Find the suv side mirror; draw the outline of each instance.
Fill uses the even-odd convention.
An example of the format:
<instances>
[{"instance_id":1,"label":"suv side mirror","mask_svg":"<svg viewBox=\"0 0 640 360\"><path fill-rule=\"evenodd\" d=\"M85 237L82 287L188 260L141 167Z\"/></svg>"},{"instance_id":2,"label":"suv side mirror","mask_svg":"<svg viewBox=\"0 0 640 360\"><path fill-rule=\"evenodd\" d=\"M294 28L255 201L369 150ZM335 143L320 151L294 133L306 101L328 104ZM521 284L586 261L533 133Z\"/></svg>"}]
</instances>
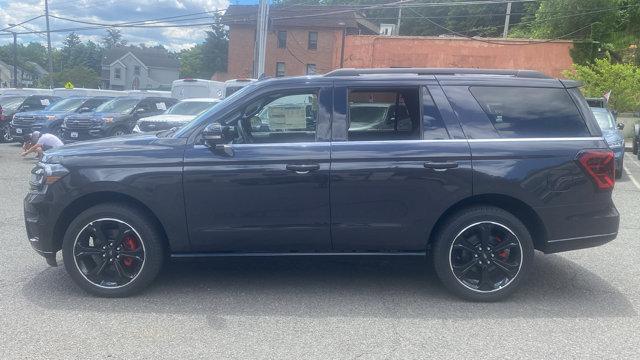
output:
<instances>
[{"instance_id":1,"label":"suv side mirror","mask_svg":"<svg viewBox=\"0 0 640 360\"><path fill-rule=\"evenodd\" d=\"M619 130L624 130L625 124L623 123L619 123L618 122L617 127Z\"/></svg>"},{"instance_id":2,"label":"suv side mirror","mask_svg":"<svg viewBox=\"0 0 640 360\"><path fill-rule=\"evenodd\" d=\"M203 129L202 134L202 138L207 146L215 148L215 146L227 143L227 141L225 133L224 128L220 123L215 122L208 125Z\"/></svg>"},{"instance_id":3,"label":"suv side mirror","mask_svg":"<svg viewBox=\"0 0 640 360\"><path fill-rule=\"evenodd\" d=\"M138 108L134 111L136 114L140 114L145 112L145 109L143 108Z\"/></svg>"}]
</instances>

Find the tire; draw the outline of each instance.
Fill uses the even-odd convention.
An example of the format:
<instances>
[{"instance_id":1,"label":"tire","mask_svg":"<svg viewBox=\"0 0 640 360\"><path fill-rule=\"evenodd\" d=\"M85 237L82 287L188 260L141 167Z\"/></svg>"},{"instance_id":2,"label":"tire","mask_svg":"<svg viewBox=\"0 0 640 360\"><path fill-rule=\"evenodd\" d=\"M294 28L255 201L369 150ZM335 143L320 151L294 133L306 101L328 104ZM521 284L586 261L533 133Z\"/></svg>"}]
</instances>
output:
<instances>
[{"instance_id":1,"label":"tire","mask_svg":"<svg viewBox=\"0 0 640 360\"><path fill-rule=\"evenodd\" d=\"M484 302L498 301L504 299L513 293L526 277L532 265L534 252L533 244L530 233L524 224L512 214L499 208L488 206L475 206L460 211L450 216L435 237L432 254L434 267L439 278L447 289L465 300ZM474 252L467 251L469 242L460 243L465 236L477 236L473 239L480 239L480 228L486 227L492 230L488 233L495 234L488 237L487 246L483 249L479 243L472 247ZM454 266L458 269L465 268L466 274L474 275L478 273L477 288L474 288L472 281L460 280L454 271ZM497 264L508 264L513 275L510 280L499 268ZM501 258L508 250L497 251L497 259L490 246L501 247L505 245L511 245L508 251L507 258ZM468 260L461 261L466 263L459 267L455 266L454 261L457 257L461 258L468 255ZM499 277L504 274L505 279L501 280L489 281L491 277ZM484 281L483 269L487 269L487 280ZM519 256L519 264L511 262ZM467 235L472 233L478 229L478 235ZM483 289L487 285L491 286Z\"/></svg>"},{"instance_id":2,"label":"tire","mask_svg":"<svg viewBox=\"0 0 640 360\"><path fill-rule=\"evenodd\" d=\"M127 134L127 132L124 128L120 127L116 127L112 129L110 133L110 136L122 136Z\"/></svg>"},{"instance_id":3,"label":"tire","mask_svg":"<svg viewBox=\"0 0 640 360\"><path fill-rule=\"evenodd\" d=\"M638 139L636 138L634 138L632 142L632 153L636 155L638 154Z\"/></svg>"},{"instance_id":4,"label":"tire","mask_svg":"<svg viewBox=\"0 0 640 360\"><path fill-rule=\"evenodd\" d=\"M73 280L83 289L93 295L104 297L126 297L136 293L147 287L155 278L161 269L164 258L163 238L151 219L145 214L135 208L126 205L106 203L94 206L84 211L73 220L67 229L64 236L62 249L65 268ZM141 259L134 260L133 255L127 264L127 255L116 255L116 249L126 251L125 246L132 237L135 246L128 250L137 254L142 249ZM88 245L84 246L85 254L80 257L79 252L74 253L74 249L78 249L89 233L96 234L95 240L90 239ZM95 264L93 271L102 275L96 277L92 276L88 268L91 264ZM130 273L125 277L117 277L125 270ZM98 237L98 231L92 232L93 227L100 229L102 235ZM106 276L125 280L119 283ZM127 227L132 230L120 231ZM118 238L121 245L113 245L118 242ZM132 266L131 270L125 266ZM101 238L107 241L102 242Z\"/></svg>"}]
</instances>

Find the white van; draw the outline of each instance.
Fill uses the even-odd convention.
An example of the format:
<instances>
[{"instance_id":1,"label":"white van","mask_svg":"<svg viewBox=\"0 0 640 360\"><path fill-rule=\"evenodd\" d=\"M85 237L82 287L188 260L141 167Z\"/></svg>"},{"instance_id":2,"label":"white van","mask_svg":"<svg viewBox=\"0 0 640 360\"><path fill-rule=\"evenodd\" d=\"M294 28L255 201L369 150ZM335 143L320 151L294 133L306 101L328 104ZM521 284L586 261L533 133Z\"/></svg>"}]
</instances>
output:
<instances>
[{"instance_id":1,"label":"white van","mask_svg":"<svg viewBox=\"0 0 640 360\"><path fill-rule=\"evenodd\" d=\"M55 88L52 95L64 98L70 97L81 96L97 97L98 96L114 97L118 97L129 96L125 91L111 90L94 89L84 88L75 88L71 89L63 88Z\"/></svg>"},{"instance_id":2,"label":"white van","mask_svg":"<svg viewBox=\"0 0 640 360\"><path fill-rule=\"evenodd\" d=\"M26 96L33 95L39 95L52 96L54 91L50 89L30 88L0 88L0 96L9 95L22 95Z\"/></svg>"},{"instance_id":3,"label":"white van","mask_svg":"<svg viewBox=\"0 0 640 360\"><path fill-rule=\"evenodd\" d=\"M223 98L225 86L224 82L200 79L181 79L173 81L171 91L172 97L177 99L200 98L204 98L219 99Z\"/></svg>"},{"instance_id":4,"label":"white van","mask_svg":"<svg viewBox=\"0 0 640 360\"><path fill-rule=\"evenodd\" d=\"M126 96L142 98L147 97L159 97L172 98L171 92L167 91L149 90L128 90L123 92L127 93L126 94Z\"/></svg>"},{"instance_id":5,"label":"white van","mask_svg":"<svg viewBox=\"0 0 640 360\"><path fill-rule=\"evenodd\" d=\"M225 83L224 96L225 98L237 91L253 82L258 81L255 79L233 79L231 80L227 80Z\"/></svg>"}]
</instances>

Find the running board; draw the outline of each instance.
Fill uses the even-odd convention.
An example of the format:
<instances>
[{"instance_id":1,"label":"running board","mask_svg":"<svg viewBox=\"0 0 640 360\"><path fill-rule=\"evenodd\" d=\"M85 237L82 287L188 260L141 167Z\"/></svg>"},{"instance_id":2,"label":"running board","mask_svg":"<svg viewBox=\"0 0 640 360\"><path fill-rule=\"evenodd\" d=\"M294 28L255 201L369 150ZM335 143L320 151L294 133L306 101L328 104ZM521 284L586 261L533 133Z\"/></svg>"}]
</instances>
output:
<instances>
[{"instance_id":1,"label":"running board","mask_svg":"<svg viewBox=\"0 0 640 360\"><path fill-rule=\"evenodd\" d=\"M325 256L329 257L334 256L416 256L426 256L426 252L251 252L247 253L235 252L214 252L212 253L177 253L171 254L171 258L197 258L220 257L282 257L305 256Z\"/></svg>"}]
</instances>

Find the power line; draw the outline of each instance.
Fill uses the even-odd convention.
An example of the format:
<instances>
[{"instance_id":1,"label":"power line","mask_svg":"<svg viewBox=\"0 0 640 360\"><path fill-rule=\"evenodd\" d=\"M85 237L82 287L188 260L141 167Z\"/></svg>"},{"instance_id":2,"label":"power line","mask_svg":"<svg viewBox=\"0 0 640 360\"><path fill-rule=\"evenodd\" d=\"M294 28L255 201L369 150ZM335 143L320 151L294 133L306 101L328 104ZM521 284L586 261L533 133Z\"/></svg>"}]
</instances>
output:
<instances>
[{"instance_id":1,"label":"power line","mask_svg":"<svg viewBox=\"0 0 640 360\"><path fill-rule=\"evenodd\" d=\"M13 28L27 23L38 19L44 17L44 15L40 15L35 17L34 17L16 24L14 24L2 29L0 29L0 32L2 32Z\"/></svg>"}]
</instances>

